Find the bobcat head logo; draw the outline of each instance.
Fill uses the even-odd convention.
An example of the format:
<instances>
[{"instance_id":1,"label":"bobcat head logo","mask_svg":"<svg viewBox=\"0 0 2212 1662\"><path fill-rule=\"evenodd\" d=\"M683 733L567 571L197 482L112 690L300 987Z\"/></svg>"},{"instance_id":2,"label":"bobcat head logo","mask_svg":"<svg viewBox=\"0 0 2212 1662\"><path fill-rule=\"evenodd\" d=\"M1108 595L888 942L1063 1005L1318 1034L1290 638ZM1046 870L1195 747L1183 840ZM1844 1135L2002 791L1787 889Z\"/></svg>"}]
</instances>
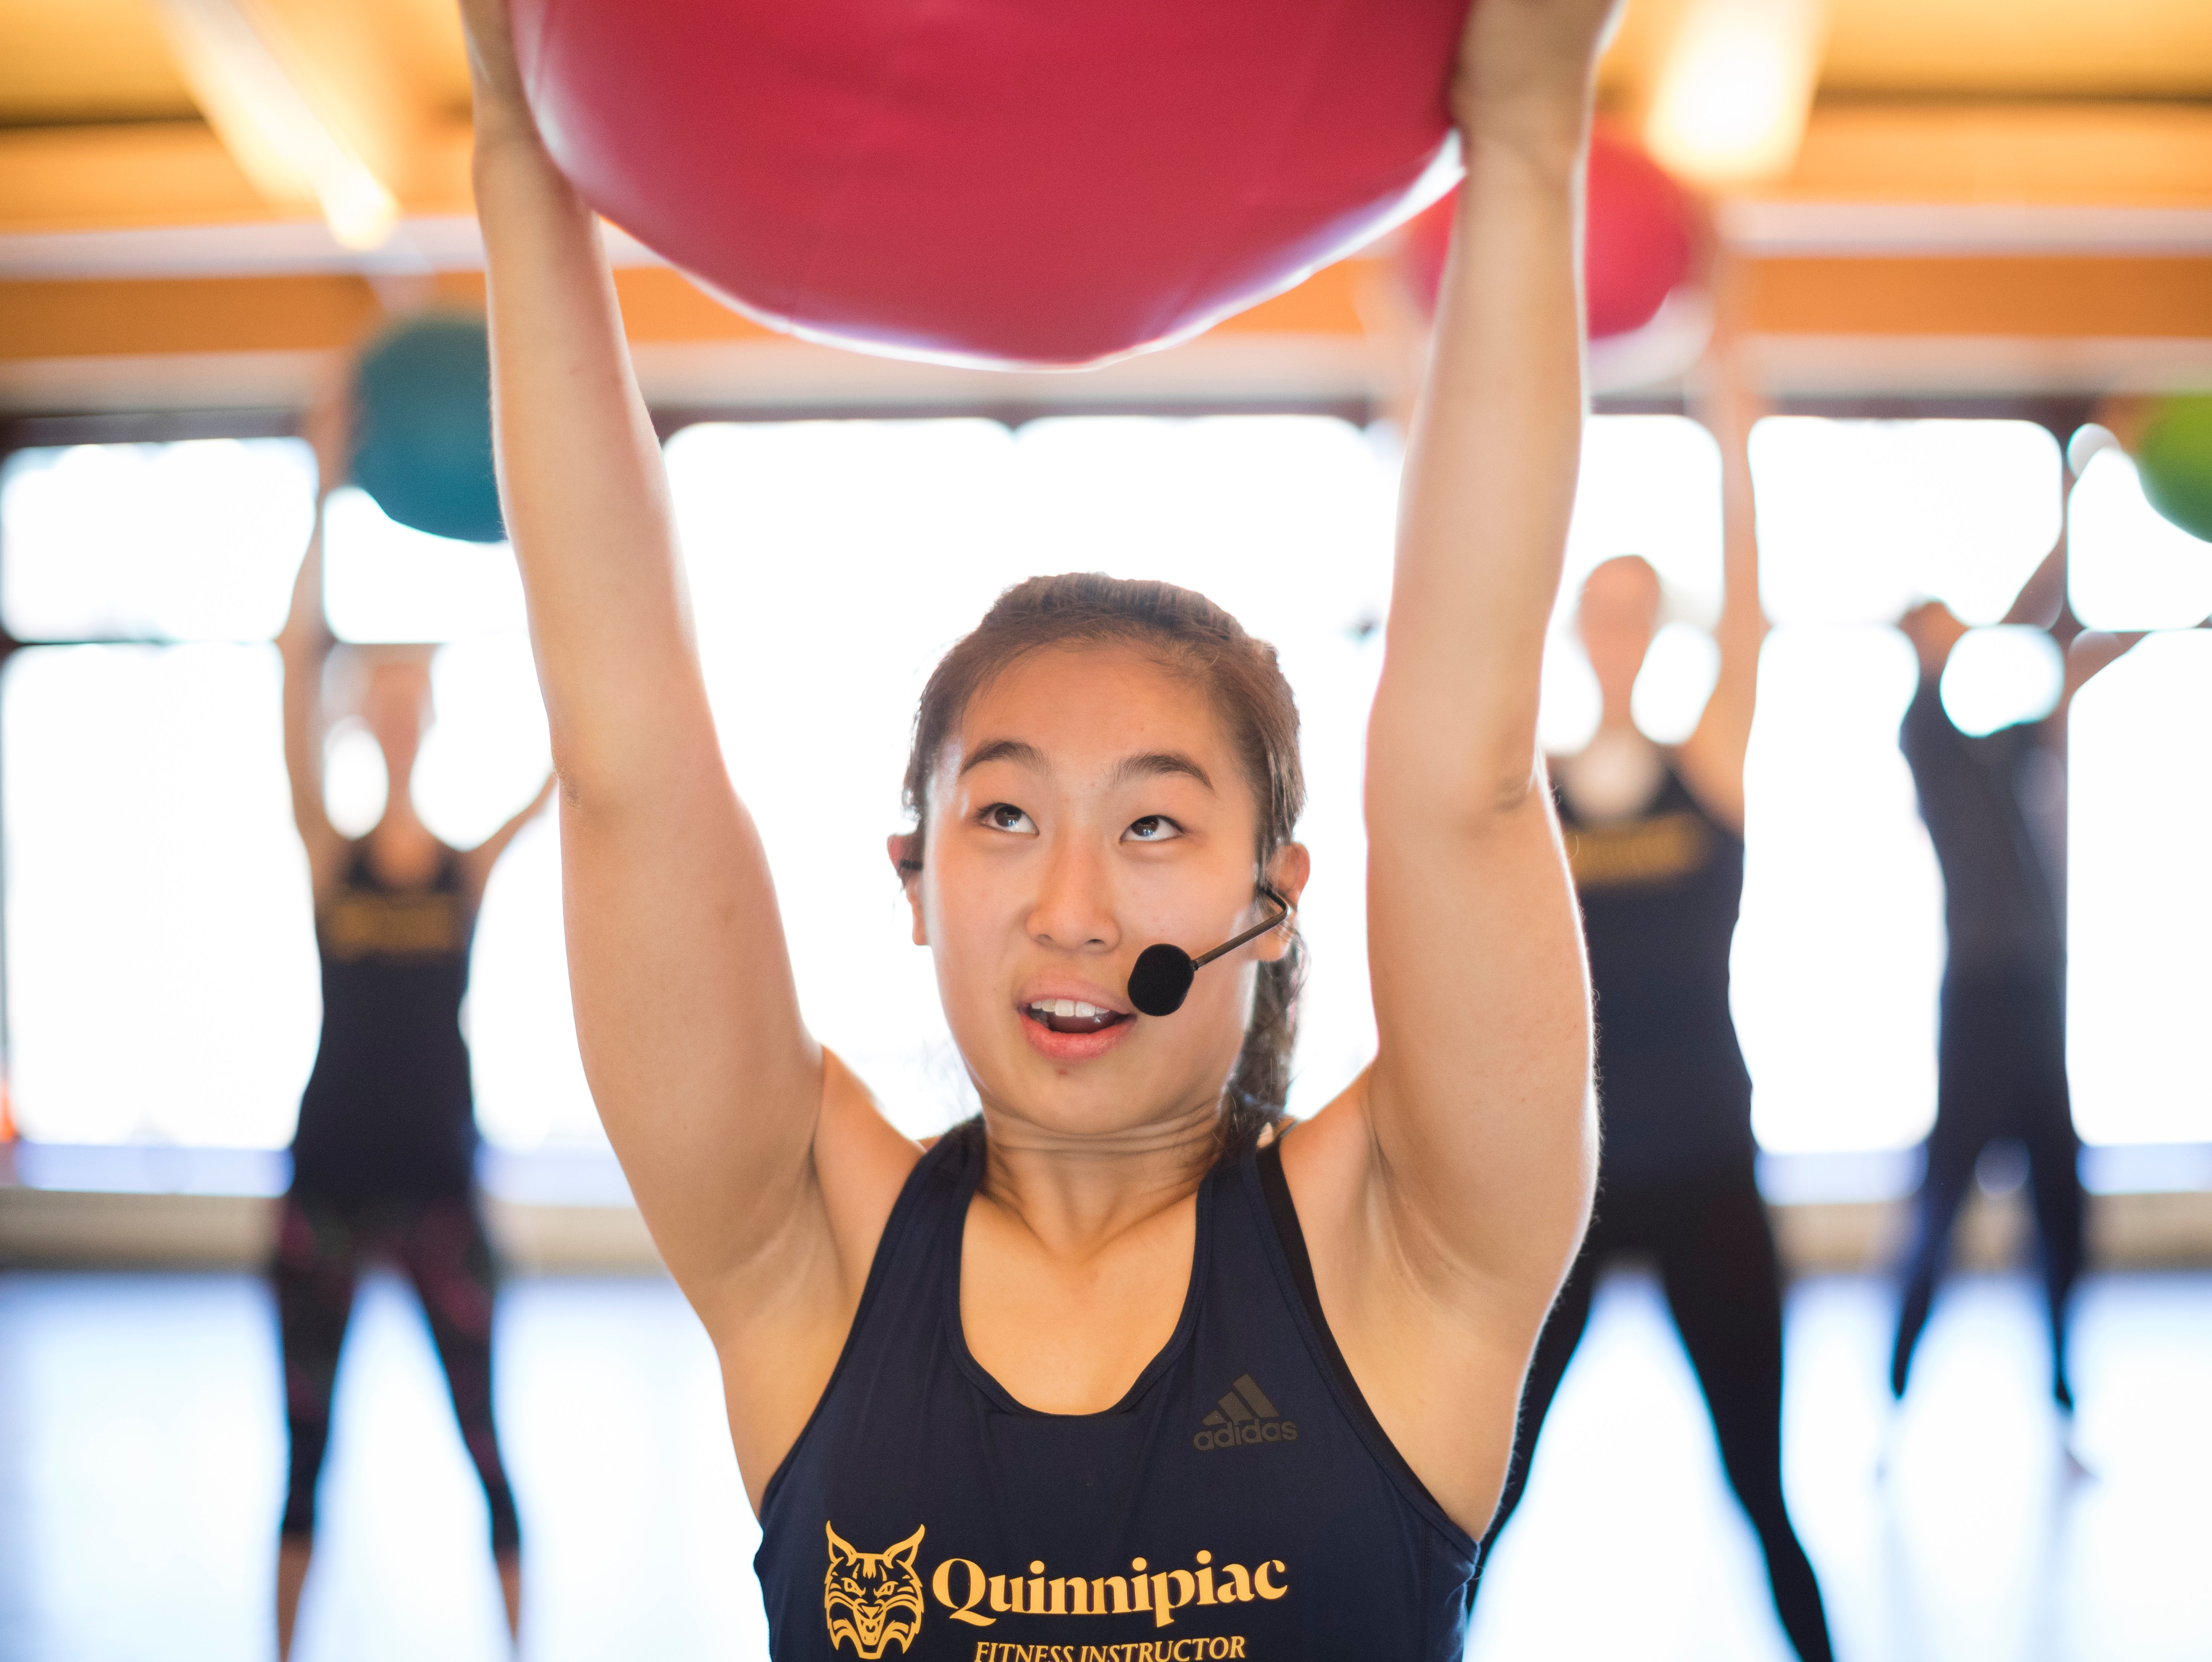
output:
<instances>
[{"instance_id":1,"label":"bobcat head logo","mask_svg":"<svg viewBox=\"0 0 2212 1662\"><path fill-rule=\"evenodd\" d=\"M825 1617L834 1652L848 1638L860 1659L884 1658L888 1645L895 1641L903 1653L918 1633L924 1610L923 1591L914 1562L927 1527L920 1527L908 1538L881 1552L857 1551L825 1522L830 1560L824 1584Z\"/></svg>"}]
</instances>

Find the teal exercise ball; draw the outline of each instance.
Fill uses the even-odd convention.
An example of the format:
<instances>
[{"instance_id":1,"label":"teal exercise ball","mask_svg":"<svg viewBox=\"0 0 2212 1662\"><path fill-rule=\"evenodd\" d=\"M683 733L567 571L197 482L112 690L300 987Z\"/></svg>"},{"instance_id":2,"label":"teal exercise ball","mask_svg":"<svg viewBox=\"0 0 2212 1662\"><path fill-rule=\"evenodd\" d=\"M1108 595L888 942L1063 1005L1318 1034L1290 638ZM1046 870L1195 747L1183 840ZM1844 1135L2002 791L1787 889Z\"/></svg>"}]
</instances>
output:
<instances>
[{"instance_id":1,"label":"teal exercise ball","mask_svg":"<svg viewBox=\"0 0 2212 1662\"><path fill-rule=\"evenodd\" d=\"M2166 400L2144 427L2136 446L2136 459L2145 498L2167 519L2199 539L2212 541L2212 395L2197 395Z\"/></svg>"},{"instance_id":2,"label":"teal exercise ball","mask_svg":"<svg viewBox=\"0 0 2212 1662\"><path fill-rule=\"evenodd\" d=\"M393 521L438 537L477 543L500 543L506 536L497 492L489 410L490 379L487 328L480 315L438 312L406 320L375 337L360 356L355 378L352 478Z\"/></svg>"}]
</instances>

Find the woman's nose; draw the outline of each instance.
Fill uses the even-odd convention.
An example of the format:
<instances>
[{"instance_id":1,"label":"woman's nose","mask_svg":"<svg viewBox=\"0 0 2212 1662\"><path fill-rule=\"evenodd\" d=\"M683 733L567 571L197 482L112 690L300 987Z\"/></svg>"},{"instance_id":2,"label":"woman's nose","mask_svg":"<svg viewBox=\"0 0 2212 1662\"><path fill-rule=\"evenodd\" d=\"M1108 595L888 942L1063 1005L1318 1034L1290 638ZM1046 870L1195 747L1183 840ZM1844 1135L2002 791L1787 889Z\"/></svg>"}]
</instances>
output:
<instances>
[{"instance_id":1,"label":"woman's nose","mask_svg":"<svg viewBox=\"0 0 2212 1662\"><path fill-rule=\"evenodd\" d=\"M1110 883L1103 862L1075 840L1060 840L1049 850L1028 925L1032 939L1067 951L1110 950L1118 945L1120 931L1115 913Z\"/></svg>"}]
</instances>

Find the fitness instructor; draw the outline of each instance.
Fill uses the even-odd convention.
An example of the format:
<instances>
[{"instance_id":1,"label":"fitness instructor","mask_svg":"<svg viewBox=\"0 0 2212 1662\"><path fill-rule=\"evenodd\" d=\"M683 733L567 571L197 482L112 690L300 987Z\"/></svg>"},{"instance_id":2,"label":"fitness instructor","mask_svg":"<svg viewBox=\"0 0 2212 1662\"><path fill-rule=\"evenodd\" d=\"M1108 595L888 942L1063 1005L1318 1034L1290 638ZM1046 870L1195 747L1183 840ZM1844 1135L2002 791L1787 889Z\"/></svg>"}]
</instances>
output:
<instances>
[{"instance_id":1,"label":"fitness instructor","mask_svg":"<svg viewBox=\"0 0 2212 1662\"><path fill-rule=\"evenodd\" d=\"M1297 943L1288 922L1203 969L1177 1014L1140 1016L1124 989L1146 946L1208 948L1272 919L1305 885L1296 710L1272 652L1201 597L1170 585L1072 574L1018 585L940 664L923 696L906 784L914 823L890 848L982 1113L927 1149L904 1137L803 1022L763 845L732 789L702 683L660 453L634 379L595 218L550 162L526 105L499 0L466 0L476 100L476 192L489 254L500 465L559 767L568 949L582 1052L597 1103L659 1246L717 1346L738 1465L763 1531L757 1563L777 1658L976 1658L1036 1647L1294 1659L1458 1657L1477 1543L1500 1493L1528 1353L1584 1225L1595 1158L1588 998L1577 916L1535 735L1540 659L1573 498L1583 418L1575 232L1595 56L1609 0L1483 0L1468 21L1453 90L1468 173L1405 483L1393 610L1367 752L1369 940L1379 1054L1355 1083L1308 1121L1284 1119Z\"/></svg>"}]
</instances>

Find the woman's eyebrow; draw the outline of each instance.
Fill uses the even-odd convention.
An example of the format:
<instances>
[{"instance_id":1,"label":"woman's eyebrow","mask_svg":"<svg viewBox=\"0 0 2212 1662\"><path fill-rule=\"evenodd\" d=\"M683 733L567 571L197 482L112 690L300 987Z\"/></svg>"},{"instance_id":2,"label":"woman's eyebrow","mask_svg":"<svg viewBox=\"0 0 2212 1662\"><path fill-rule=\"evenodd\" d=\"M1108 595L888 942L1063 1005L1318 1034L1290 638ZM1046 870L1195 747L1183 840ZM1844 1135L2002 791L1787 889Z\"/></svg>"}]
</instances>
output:
<instances>
[{"instance_id":1,"label":"woman's eyebrow","mask_svg":"<svg viewBox=\"0 0 2212 1662\"><path fill-rule=\"evenodd\" d=\"M1117 766L1114 780L1117 786L1147 777L1177 775L1190 777L1211 792L1214 788L1209 775L1197 761L1183 753L1153 752L1126 757Z\"/></svg>"},{"instance_id":2,"label":"woman's eyebrow","mask_svg":"<svg viewBox=\"0 0 2212 1662\"><path fill-rule=\"evenodd\" d=\"M1026 742L1009 738L998 740L984 745L963 761L958 773L962 776L976 767L990 762L1006 761L1041 773L1049 773L1048 764L1042 752Z\"/></svg>"}]
</instances>

